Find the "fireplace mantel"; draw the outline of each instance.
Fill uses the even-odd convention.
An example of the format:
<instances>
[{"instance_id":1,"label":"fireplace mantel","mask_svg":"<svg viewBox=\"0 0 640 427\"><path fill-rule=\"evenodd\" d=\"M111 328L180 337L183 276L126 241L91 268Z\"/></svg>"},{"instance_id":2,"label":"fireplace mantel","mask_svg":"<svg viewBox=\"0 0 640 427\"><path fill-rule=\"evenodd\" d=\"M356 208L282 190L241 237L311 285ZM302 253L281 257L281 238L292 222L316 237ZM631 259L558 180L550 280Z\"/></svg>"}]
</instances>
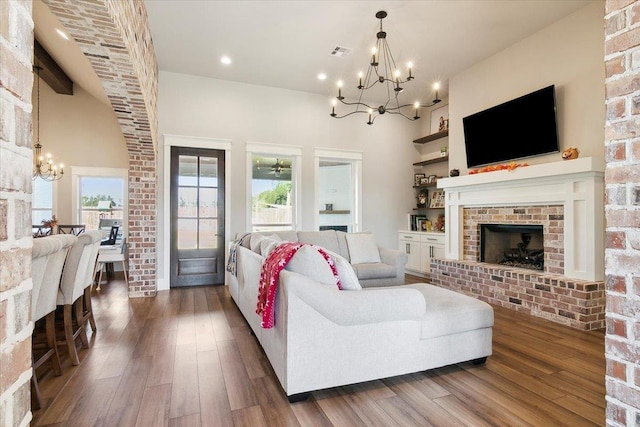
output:
<instances>
[{"instance_id":1,"label":"fireplace mantel","mask_svg":"<svg viewBox=\"0 0 640 427\"><path fill-rule=\"evenodd\" d=\"M497 171L442 179L438 180L438 188L445 189L445 213L447 228L445 243L445 258L453 260L463 260L463 239L464 235L463 212L464 207L484 207L560 205L564 206L564 276L569 278L596 281L604 280L604 160L590 157L518 168L511 171Z\"/></svg>"}]
</instances>

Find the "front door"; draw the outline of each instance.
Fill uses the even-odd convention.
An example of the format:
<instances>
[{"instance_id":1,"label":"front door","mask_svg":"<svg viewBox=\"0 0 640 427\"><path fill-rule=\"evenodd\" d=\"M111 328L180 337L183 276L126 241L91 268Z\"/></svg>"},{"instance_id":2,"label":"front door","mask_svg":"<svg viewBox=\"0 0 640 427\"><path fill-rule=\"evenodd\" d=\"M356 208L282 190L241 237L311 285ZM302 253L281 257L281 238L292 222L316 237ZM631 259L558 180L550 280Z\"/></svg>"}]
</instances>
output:
<instances>
[{"instance_id":1,"label":"front door","mask_svg":"<svg viewBox=\"0 0 640 427\"><path fill-rule=\"evenodd\" d=\"M223 150L204 149L180 147L171 147L171 185L170 189L171 223L171 272L170 287L220 284L224 283L224 246L225 154Z\"/></svg>"}]
</instances>

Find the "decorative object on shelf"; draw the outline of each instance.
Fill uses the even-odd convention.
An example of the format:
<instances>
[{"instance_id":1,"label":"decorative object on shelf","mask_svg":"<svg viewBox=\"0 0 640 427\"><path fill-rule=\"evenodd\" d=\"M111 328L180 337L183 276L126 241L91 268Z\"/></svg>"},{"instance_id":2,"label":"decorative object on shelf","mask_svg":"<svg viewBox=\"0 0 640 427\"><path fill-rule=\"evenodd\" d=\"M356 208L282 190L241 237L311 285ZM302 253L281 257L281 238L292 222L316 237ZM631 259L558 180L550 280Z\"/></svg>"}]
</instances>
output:
<instances>
[{"instance_id":1,"label":"decorative object on shelf","mask_svg":"<svg viewBox=\"0 0 640 427\"><path fill-rule=\"evenodd\" d=\"M444 232L445 230L445 218L444 214L439 214L435 225L436 231Z\"/></svg>"},{"instance_id":2,"label":"decorative object on shelf","mask_svg":"<svg viewBox=\"0 0 640 427\"><path fill-rule=\"evenodd\" d=\"M425 208L427 204L428 193L428 189L423 189L418 192L417 197L417 207L420 208Z\"/></svg>"},{"instance_id":3,"label":"decorative object on shelf","mask_svg":"<svg viewBox=\"0 0 640 427\"><path fill-rule=\"evenodd\" d=\"M430 128L431 134L447 131L449 128L449 117L448 104L432 111L430 116L431 124Z\"/></svg>"},{"instance_id":4,"label":"decorative object on shelf","mask_svg":"<svg viewBox=\"0 0 640 427\"><path fill-rule=\"evenodd\" d=\"M448 152L448 148L447 146L443 146L442 148L441 146L440 155L441 157L445 157L446 156Z\"/></svg>"},{"instance_id":5,"label":"decorative object on shelf","mask_svg":"<svg viewBox=\"0 0 640 427\"><path fill-rule=\"evenodd\" d=\"M453 169L451 170L450 171L450 177L456 177L460 175L460 171L457 169Z\"/></svg>"},{"instance_id":6,"label":"decorative object on shelf","mask_svg":"<svg viewBox=\"0 0 640 427\"><path fill-rule=\"evenodd\" d=\"M579 153L578 149L574 147L570 147L562 152L562 159L565 160L570 160L575 159L579 157Z\"/></svg>"},{"instance_id":7,"label":"decorative object on shelf","mask_svg":"<svg viewBox=\"0 0 640 427\"><path fill-rule=\"evenodd\" d=\"M46 220L42 220L41 223L43 227L49 227L53 229L53 228L57 226L58 222L58 221L55 215L53 215L51 219Z\"/></svg>"},{"instance_id":8,"label":"decorative object on shelf","mask_svg":"<svg viewBox=\"0 0 640 427\"><path fill-rule=\"evenodd\" d=\"M434 83L435 98L430 105L423 105L418 102L411 104L402 104L398 98L403 89L402 85L414 79L412 72L412 63L407 63L407 75L404 80L401 76L401 72L397 66L386 39L387 33L382 30L382 21L387 15L387 11L378 11L375 16L380 20L380 30L376 35L377 39L376 45L372 50L372 54L366 76L360 71L358 85L359 95L356 102L346 102L342 92L342 81L338 81L338 96L332 102L332 110L330 116L336 118L343 118L358 113L368 113L367 125L372 125L377 117L386 113L391 114L397 114L411 121L419 119L418 108L430 107L440 102L438 95L439 83ZM378 83L386 89L387 99L385 103L377 107L371 106L362 101L366 90L376 87ZM355 110L340 116L334 111L338 101L347 106L355 106ZM414 107L414 117L407 116L402 110L408 107Z\"/></svg>"},{"instance_id":9,"label":"decorative object on shelf","mask_svg":"<svg viewBox=\"0 0 640 427\"><path fill-rule=\"evenodd\" d=\"M412 231L420 231L418 228L418 222L421 221L426 221L427 219L426 215L422 214L417 215L415 214L413 215L409 215L409 229Z\"/></svg>"},{"instance_id":10,"label":"decorative object on shelf","mask_svg":"<svg viewBox=\"0 0 640 427\"><path fill-rule=\"evenodd\" d=\"M34 149L34 156L33 179L40 178L46 181L55 181L61 179L64 174L64 165L60 163L58 171L58 166L53 164L53 159L50 153L47 153L46 160L42 154L42 146L39 139L40 133L39 127L40 123L40 71L42 68L36 65L33 68L36 73L37 108L36 111L36 131Z\"/></svg>"},{"instance_id":11,"label":"decorative object on shelf","mask_svg":"<svg viewBox=\"0 0 640 427\"><path fill-rule=\"evenodd\" d=\"M427 185L431 183L430 178L431 177L423 177L421 178L420 179L420 185Z\"/></svg>"},{"instance_id":12,"label":"decorative object on shelf","mask_svg":"<svg viewBox=\"0 0 640 427\"><path fill-rule=\"evenodd\" d=\"M423 231L431 231L433 230L433 226L431 221L430 220L426 220L425 223L425 230Z\"/></svg>"},{"instance_id":13,"label":"decorative object on shelf","mask_svg":"<svg viewBox=\"0 0 640 427\"><path fill-rule=\"evenodd\" d=\"M432 192L432 193L430 201L430 208L444 208L444 191L442 190L436 190Z\"/></svg>"},{"instance_id":14,"label":"decorative object on shelf","mask_svg":"<svg viewBox=\"0 0 640 427\"><path fill-rule=\"evenodd\" d=\"M422 180L420 179L425 177L425 174L423 173L417 173L419 174L414 174L414 186L419 186L421 181Z\"/></svg>"},{"instance_id":15,"label":"decorative object on shelf","mask_svg":"<svg viewBox=\"0 0 640 427\"><path fill-rule=\"evenodd\" d=\"M437 181L438 177L435 175L433 174L428 176L428 182L429 184L433 184L437 183Z\"/></svg>"},{"instance_id":16,"label":"decorative object on shelf","mask_svg":"<svg viewBox=\"0 0 640 427\"><path fill-rule=\"evenodd\" d=\"M521 163L511 162L507 164L494 165L486 166L482 168L476 169L469 171L469 174L473 174L489 172L496 171L504 170L511 171L519 167L524 167L529 166L528 163Z\"/></svg>"},{"instance_id":17,"label":"decorative object on shelf","mask_svg":"<svg viewBox=\"0 0 640 427\"><path fill-rule=\"evenodd\" d=\"M325 205L325 210L328 211L333 211L333 204L329 203L328 203L326 204Z\"/></svg>"}]
</instances>

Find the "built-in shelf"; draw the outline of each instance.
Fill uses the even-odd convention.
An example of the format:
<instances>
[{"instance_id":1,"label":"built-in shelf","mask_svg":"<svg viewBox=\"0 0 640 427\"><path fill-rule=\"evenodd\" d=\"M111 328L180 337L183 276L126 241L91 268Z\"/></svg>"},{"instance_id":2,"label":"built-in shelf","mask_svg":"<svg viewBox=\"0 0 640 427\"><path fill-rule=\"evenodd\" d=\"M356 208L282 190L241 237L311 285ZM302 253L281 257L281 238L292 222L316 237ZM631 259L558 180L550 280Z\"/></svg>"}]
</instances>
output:
<instances>
[{"instance_id":1,"label":"built-in shelf","mask_svg":"<svg viewBox=\"0 0 640 427\"><path fill-rule=\"evenodd\" d=\"M322 214L350 214L350 210L330 210L332 211L324 210L320 210L319 213Z\"/></svg>"},{"instance_id":2,"label":"built-in shelf","mask_svg":"<svg viewBox=\"0 0 640 427\"><path fill-rule=\"evenodd\" d=\"M412 187L415 189L420 189L424 188L433 187L437 186L437 182L432 182L432 183L415 186Z\"/></svg>"},{"instance_id":3,"label":"built-in shelf","mask_svg":"<svg viewBox=\"0 0 640 427\"><path fill-rule=\"evenodd\" d=\"M425 160L420 162L414 163L413 164L414 167L426 166L427 165L439 163L443 162L448 161L449 157L450 156L446 155L444 156L438 157L433 159Z\"/></svg>"},{"instance_id":4,"label":"built-in shelf","mask_svg":"<svg viewBox=\"0 0 640 427\"><path fill-rule=\"evenodd\" d=\"M413 143L422 144L423 144L443 138L448 136L449 135L449 131L447 128L447 130L428 135L417 139L413 141Z\"/></svg>"},{"instance_id":5,"label":"built-in shelf","mask_svg":"<svg viewBox=\"0 0 640 427\"><path fill-rule=\"evenodd\" d=\"M430 208L432 207L416 208L418 207L412 209L415 211L429 210L436 209L444 209L444 207L439 207L441 208L436 207Z\"/></svg>"}]
</instances>

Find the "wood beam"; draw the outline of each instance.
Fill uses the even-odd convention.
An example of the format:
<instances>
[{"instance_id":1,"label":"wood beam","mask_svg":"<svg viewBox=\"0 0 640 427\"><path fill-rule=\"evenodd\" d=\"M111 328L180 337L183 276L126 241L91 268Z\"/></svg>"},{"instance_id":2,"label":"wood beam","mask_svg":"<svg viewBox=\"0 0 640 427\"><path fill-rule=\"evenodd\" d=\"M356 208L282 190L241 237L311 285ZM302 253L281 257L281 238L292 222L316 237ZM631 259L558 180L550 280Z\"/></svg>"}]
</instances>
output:
<instances>
[{"instance_id":1,"label":"wood beam","mask_svg":"<svg viewBox=\"0 0 640 427\"><path fill-rule=\"evenodd\" d=\"M73 82L56 62L38 41L34 39L34 49L35 65L41 67L40 76L46 84L47 83L57 94L73 95Z\"/></svg>"}]
</instances>

